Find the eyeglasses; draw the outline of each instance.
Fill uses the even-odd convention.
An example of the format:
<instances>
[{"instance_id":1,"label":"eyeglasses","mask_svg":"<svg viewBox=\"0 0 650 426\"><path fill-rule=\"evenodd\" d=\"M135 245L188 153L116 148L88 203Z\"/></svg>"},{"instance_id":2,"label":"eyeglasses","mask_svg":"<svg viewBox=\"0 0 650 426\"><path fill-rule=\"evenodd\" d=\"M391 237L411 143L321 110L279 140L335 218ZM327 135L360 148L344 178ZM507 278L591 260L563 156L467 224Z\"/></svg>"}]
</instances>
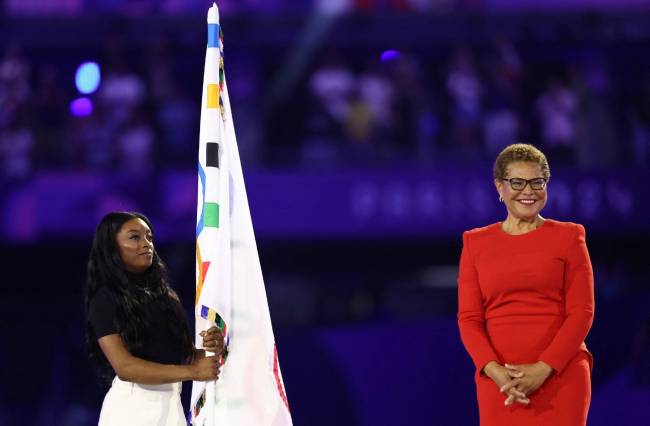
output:
<instances>
[{"instance_id":1,"label":"eyeglasses","mask_svg":"<svg viewBox=\"0 0 650 426\"><path fill-rule=\"evenodd\" d=\"M512 190L519 191L523 190L529 183L532 190L542 190L546 187L547 179L545 178L524 179L522 178L509 178L511 179L502 178L503 181L508 181Z\"/></svg>"}]
</instances>

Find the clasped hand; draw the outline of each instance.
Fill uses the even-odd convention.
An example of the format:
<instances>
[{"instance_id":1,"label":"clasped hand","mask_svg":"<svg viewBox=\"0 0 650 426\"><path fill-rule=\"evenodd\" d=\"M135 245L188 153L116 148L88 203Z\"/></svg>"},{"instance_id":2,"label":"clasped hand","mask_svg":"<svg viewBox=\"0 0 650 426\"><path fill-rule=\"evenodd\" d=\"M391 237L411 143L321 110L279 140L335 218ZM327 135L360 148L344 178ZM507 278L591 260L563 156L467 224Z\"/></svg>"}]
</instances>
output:
<instances>
[{"instance_id":1,"label":"clasped hand","mask_svg":"<svg viewBox=\"0 0 650 426\"><path fill-rule=\"evenodd\" d=\"M222 357L224 348L224 337L220 330L216 327L212 327L199 333L202 338L203 350L196 350L190 366L192 380L205 381L216 380L219 376L221 366L224 361ZM208 357L206 351L215 354Z\"/></svg>"},{"instance_id":2,"label":"clasped hand","mask_svg":"<svg viewBox=\"0 0 650 426\"><path fill-rule=\"evenodd\" d=\"M541 361L531 364L524 364L516 365L508 364L502 365L493 360L485 366L484 371L495 383L499 388L501 392L507 395L504 405L508 406L514 403L529 404L530 400L528 396L539 388L551 374L553 370L549 365Z\"/></svg>"},{"instance_id":3,"label":"clasped hand","mask_svg":"<svg viewBox=\"0 0 650 426\"><path fill-rule=\"evenodd\" d=\"M216 327L212 327L199 333L203 340L203 349L213 353L219 357L222 353L224 348L224 339L223 335L220 330Z\"/></svg>"}]
</instances>

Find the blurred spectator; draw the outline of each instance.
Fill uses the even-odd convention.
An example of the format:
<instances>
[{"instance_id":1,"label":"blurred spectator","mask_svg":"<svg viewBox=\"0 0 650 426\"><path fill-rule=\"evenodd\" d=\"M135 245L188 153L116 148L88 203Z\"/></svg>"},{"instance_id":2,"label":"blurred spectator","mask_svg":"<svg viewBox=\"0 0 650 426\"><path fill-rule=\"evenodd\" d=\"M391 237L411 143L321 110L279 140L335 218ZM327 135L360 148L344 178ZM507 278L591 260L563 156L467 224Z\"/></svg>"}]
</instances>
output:
<instances>
[{"instance_id":1,"label":"blurred spectator","mask_svg":"<svg viewBox=\"0 0 650 426\"><path fill-rule=\"evenodd\" d=\"M639 166L647 166L650 162L650 73L643 78L638 96L634 97L631 114L632 129L633 151L634 155L632 160Z\"/></svg>"},{"instance_id":2,"label":"blurred spectator","mask_svg":"<svg viewBox=\"0 0 650 426\"><path fill-rule=\"evenodd\" d=\"M573 83L579 98L579 112L577 124L576 150L577 158L577 165L586 168L600 168L613 166L617 163L618 157L617 153L615 127L612 119L613 113L610 107L612 100L609 93L610 87L609 75L603 64L599 62L585 64L575 71Z\"/></svg>"},{"instance_id":3,"label":"blurred spectator","mask_svg":"<svg viewBox=\"0 0 650 426\"><path fill-rule=\"evenodd\" d=\"M395 94L393 104L393 115L395 119L394 130L394 138L391 142L391 146L387 157L392 165L402 162L412 163L417 159L426 164L432 160L434 148L432 136L429 131L432 112L426 89L423 85L422 71L421 66L416 57L409 53L402 53L392 64L392 72L395 89Z\"/></svg>"},{"instance_id":4,"label":"blurred spectator","mask_svg":"<svg viewBox=\"0 0 650 426\"><path fill-rule=\"evenodd\" d=\"M0 61L0 128L14 122L17 114L29 103L32 94L32 90L29 83L30 73L30 65L23 56L21 47L14 43L10 43L6 48L4 56Z\"/></svg>"},{"instance_id":5,"label":"blurred spectator","mask_svg":"<svg viewBox=\"0 0 650 426\"><path fill-rule=\"evenodd\" d=\"M469 160L477 158L481 151L479 130L482 118L482 98L484 91L484 85L475 64L472 52L467 48L462 47L455 50L452 56L446 81L447 92L451 99L451 129L452 149L463 153L463 156Z\"/></svg>"},{"instance_id":6,"label":"blurred spectator","mask_svg":"<svg viewBox=\"0 0 650 426\"><path fill-rule=\"evenodd\" d=\"M511 109L501 106L490 108L486 113L484 124L484 137L486 150L488 155L497 155L502 149L511 144L517 143L519 139L520 123L517 115L515 111Z\"/></svg>"},{"instance_id":7,"label":"blurred spectator","mask_svg":"<svg viewBox=\"0 0 650 426\"><path fill-rule=\"evenodd\" d=\"M370 104L362 97L357 88L352 95L345 125L345 139L349 142L345 149L346 155L350 153L351 164L359 166L373 161L377 156L378 150L373 137L373 131L375 120Z\"/></svg>"},{"instance_id":8,"label":"blurred spectator","mask_svg":"<svg viewBox=\"0 0 650 426\"><path fill-rule=\"evenodd\" d=\"M374 59L369 61L365 69L359 77L358 82L359 96L363 100L370 110L374 123L375 132L374 137L381 139L387 135L391 134L395 119L392 108L393 103L396 95L394 86L382 65Z\"/></svg>"},{"instance_id":9,"label":"blurred spectator","mask_svg":"<svg viewBox=\"0 0 650 426\"><path fill-rule=\"evenodd\" d=\"M31 176L33 169L33 158L32 158L34 143L33 135L28 126L16 117L9 124L5 129L0 130L0 145L1 171L3 179L10 182L18 182L23 181Z\"/></svg>"},{"instance_id":10,"label":"blurred spectator","mask_svg":"<svg viewBox=\"0 0 650 426\"><path fill-rule=\"evenodd\" d=\"M265 139L262 133L260 122L261 111L260 94L263 88L260 75L261 59L253 52L233 52L227 56L228 82L228 88L233 118L237 132L237 140L240 158L245 168L259 166L262 160ZM198 127L198 117L192 124Z\"/></svg>"},{"instance_id":11,"label":"blurred spectator","mask_svg":"<svg viewBox=\"0 0 650 426\"><path fill-rule=\"evenodd\" d=\"M541 127L541 142L550 162L559 165L574 165L576 161L576 124L578 109L578 100L576 95L569 87L562 83L555 76L548 79L547 89L540 95L535 104Z\"/></svg>"},{"instance_id":12,"label":"blurred spectator","mask_svg":"<svg viewBox=\"0 0 650 426\"><path fill-rule=\"evenodd\" d=\"M71 119L68 127L68 131L65 135L63 150L68 166L75 166L76 168L98 172L102 172L109 171L114 164L115 153L113 133L106 122L104 112L102 106L97 106L91 115L84 117L75 117Z\"/></svg>"},{"instance_id":13,"label":"blurred spectator","mask_svg":"<svg viewBox=\"0 0 650 426\"><path fill-rule=\"evenodd\" d=\"M381 63L374 58L367 63L365 69L358 78L357 83L351 96L349 111L345 125L346 141L348 142L343 151L352 166L361 166L380 163L390 155L386 150L395 144L394 124L395 124L393 105L395 98L395 90L391 81Z\"/></svg>"},{"instance_id":14,"label":"blurred spectator","mask_svg":"<svg viewBox=\"0 0 650 426\"><path fill-rule=\"evenodd\" d=\"M145 99L147 95L145 85L142 77L129 68L122 43L118 38L109 38L106 42L107 61L106 72L98 95L99 101L106 111L106 117L109 128L117 130L131 120L133 112Z\"/></svg>"},{"instance_id":15,"label":"blurred spectator","mask_svg":"<svg viewBox=\"0 0 650 426\"><path fill-rule=\"evenodd\" d=\"M488 158L493 158L505 147L519 141L521 127L519 113L521 106L521 81L523 77L522 65L519 56L513 46L504 39L496 39L493 44L492 53L488 60L488 84L486 100L486 110L483 125L485 147Z\"/></svg>"},{"instance_id":16,"label":"blurred spectator","mask_svg":"<svg viewBox=\"0 0 650 426\"><path fill-rule=\"evenodd\" d=\"M155 134L150 124L152 121L148 112L144 107L140 107L133 115L130 121L119 135L117 139L117 153L118 167L124 178L143 179L151 176L155 170L156 162L154 155Z\"/></svg>"},{"instance_id":17,"label":"blurred spectator","mask_svg":"<svg viewBox=\"0 0 650 426\"><path fill-rule=\"evenodd\" d=\"M307 128L308 134L303 142L300 155L303 165L322 165L338 163L340 159L339 145L344 138L345 130L350 112L351 96L355 89L356 80L353 74L344 64L339 54L330 50L326 55L325 61L311 76L309 82L309 92L313 107L308 119Z\"/></svg>"},{"instance_id":18,"label":"blurred spectator","mask_svg":"<svg viewBox=\"0 0 650 426\"><path fill-rule=\"evenodd\" d=\"M158 39L156 43L147 54L147 68L146 66L147 79L146 83L151 97L155 102L161 103L170 98L175 90L174 76L170 54L169 37L163 36Z\"/></svg>"},{"instance_id":19,"label":"blurred spectator","mask_svg":"<svg viewBox=\"0 0 650 426\"><path fill-rule=\"evenodd\" d=\"M486 63L488 82L488 87L491 91L490 96L496 96L499 100L499 104L503 104L512 109L520 108L523 96L522 91L522 83L525 77L522 61L515 47L507 40L503 38L495 38L487 52Z\"/></svg>"},{"instance_id":20,"label":"blurred spectator","mask_svg":"<svg viewBox=\"0 0 650 426\"><path fill-rule=\"evenodd\" d=\"M156 148L160 153L159 157L163 159L165 163L171 166L180 166L193 164L195 160L195 153L187 149L190 141L197 140L199 134L194 131L198 126L200 105L192 100L175 76L170 53L170 41L168 37L162 37L155 46L148 54L148 77L147 82L151 100L155 110L155 121L149 125L155 125L160 134L160 142Z\"/></svg>"},{"instance_id":21,"label":"blurred spectator","mask_svg":"<svg viewBox=\"0 0 650 426\"><path fill-rule=\"evenodd\" d=\"M67 113L66 97L59 82L59 74L54 66L49 64L38 69L38 79L35 93L33 98L32 107L33 112L30 126L33 130L36 141L35 159L39 168L50 169L58 168L64 165L64 160L60 146L64 129L62 124L66 123Z\"/></svg>"},{"instance_id":22,"label":"blurred spectator","mask_svg":"<svg viewBox=\"0 0 650 426\"><path fill-rule=\"evenodd\" d=\"M188 149L188 144L198 140L198 123L200 118L199 107L181 87L175 86L164 102L157 103L156 121L160 130L161 142L157 148L162 151L162 156L167 164L171 166L187 166L195 162L195 153Z\"/></svg>"},{"instance_id":23,"label":"blurred spectator","mask_svg":"<svg viewBox=\"0 0 650 426\"><path fill-rule=\"evenodd\" d=\"M310 90L315 99L320 105L322 109L336 125L340 126L344 123L349 112L350 104L350 97L356 84L354 75L344 64L339 55L332 51L327 54L325 63L320 68L315 71L310 80Z\"/></svg>"}]
</instances>

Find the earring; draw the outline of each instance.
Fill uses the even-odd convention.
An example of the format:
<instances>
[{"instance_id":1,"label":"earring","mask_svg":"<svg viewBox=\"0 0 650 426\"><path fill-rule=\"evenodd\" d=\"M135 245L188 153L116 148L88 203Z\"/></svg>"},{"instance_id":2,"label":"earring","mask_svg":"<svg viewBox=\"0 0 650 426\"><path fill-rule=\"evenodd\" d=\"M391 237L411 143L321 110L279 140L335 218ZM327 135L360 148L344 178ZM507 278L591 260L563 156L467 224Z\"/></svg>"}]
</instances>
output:
<instances>
[{"instance_id":1,"label":"earring","mask_svg":"<svg viewBox=\"0 0 650 426\"><path fill-rule=\"evenodd\" d=\"M502 203L503 203L503 199L502 196L499 196L499 202Z\"/></svg>"}]
</instances>

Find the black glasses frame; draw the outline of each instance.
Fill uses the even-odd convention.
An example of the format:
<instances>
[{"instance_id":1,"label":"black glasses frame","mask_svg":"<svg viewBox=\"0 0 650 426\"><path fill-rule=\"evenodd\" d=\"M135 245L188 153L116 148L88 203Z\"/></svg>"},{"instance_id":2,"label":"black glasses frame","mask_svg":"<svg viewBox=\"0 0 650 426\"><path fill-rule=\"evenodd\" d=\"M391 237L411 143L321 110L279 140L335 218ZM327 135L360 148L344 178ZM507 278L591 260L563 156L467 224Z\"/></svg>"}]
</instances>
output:
<instances>
[{"instance_id":1,"label":"black glasses frame","mask_svg":"<svg viewBox=\"0 0 650 426\"><path fill-rule=\"evenodd\" d=\"M525 190L526 186L530 185L531 189L537 191L545 189L548 179L542 177L542 178L525 179L521 178L501 178L502 181L507 181L510 185L511 189L515 191L520 191ZM517 183L524 183L519 189L514 186L520 186L516 184L513 185L513 181ZM535 184L541 180L541 185Z\"/></svg>"}]
</instances>

